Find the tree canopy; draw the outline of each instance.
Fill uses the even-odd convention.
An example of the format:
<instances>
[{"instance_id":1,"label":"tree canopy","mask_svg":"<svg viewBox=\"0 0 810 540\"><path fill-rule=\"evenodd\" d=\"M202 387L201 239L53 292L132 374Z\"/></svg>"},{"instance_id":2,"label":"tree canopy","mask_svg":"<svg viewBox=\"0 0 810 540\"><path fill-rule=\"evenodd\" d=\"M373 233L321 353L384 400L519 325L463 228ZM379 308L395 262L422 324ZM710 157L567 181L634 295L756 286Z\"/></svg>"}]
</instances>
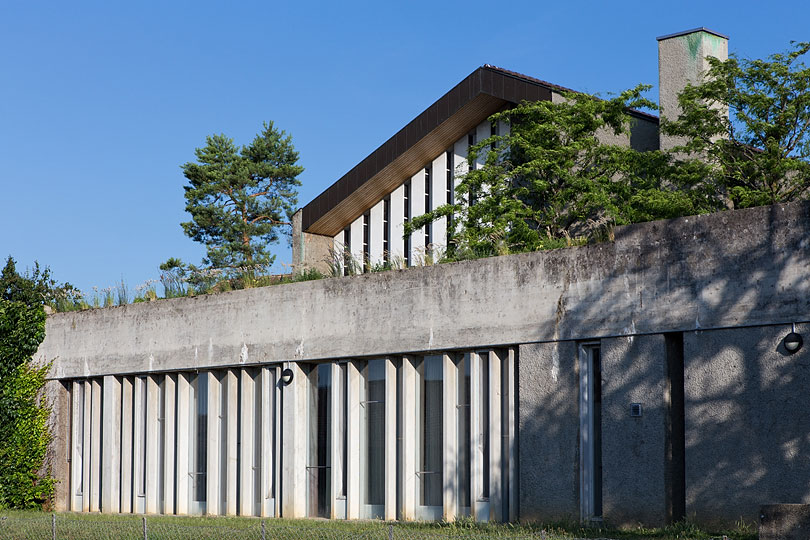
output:
<instances>
[{"instance_id":1,"label":"tree canopy","mask_svg":"<svg viewBox=\"0 0 810 540\"><path fill-rule=\"evenodd\" d=\"M738 208L790 201L807 198L810 187L810 69L800 60L810 49L810 43L795 43L789 52L770 55L768 59L741 59L732 54L727 61L709 58L710 68L701 84L687 86L678 98L681 110L678 118L662 120L662 131L682 138L683 144L673 150L688 156L708 184L732 206Z\"/></svg>"},{"instance_id":2,"label":"tree canopy","mask_svg":"<svg viewBox=\"0 0 810 540\"><path fill-rule=\"evenodd\" d=\"M187 162L181 167L189 183L185 187L186 211L191 214L191 221L181 224L186 234L207 247L207 256L203 263L236 275L252 275L272 264L274 257L268 250L268 246L279 241L279 227L288 225L297 200L298 175L304 170L297 163L299 155L295 150L290 136L278 130L269 121L249 145L238 148L231 139L222 134L207 136L205 146L194 151L198 162Z\"/></svg>"}]
</instances>

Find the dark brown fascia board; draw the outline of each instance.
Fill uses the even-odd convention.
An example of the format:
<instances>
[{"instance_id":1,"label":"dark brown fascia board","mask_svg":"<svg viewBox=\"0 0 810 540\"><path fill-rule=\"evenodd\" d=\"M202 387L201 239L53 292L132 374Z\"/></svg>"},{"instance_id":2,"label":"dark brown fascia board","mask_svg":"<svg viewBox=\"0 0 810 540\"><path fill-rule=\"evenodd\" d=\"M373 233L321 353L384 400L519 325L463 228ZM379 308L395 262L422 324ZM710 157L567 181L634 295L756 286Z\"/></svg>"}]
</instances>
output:
<instances>
[{"instance_id":1,"label":"dark brown fascia board","mask_svg":"<svg viewBox=\"0 0 810 540\"><path fill-rule=\"evenodd\" d=\"M493 113L524 100L531 101L550 100L553 92L567 92L573 90L514 72L485 64L473 72L399 131L302 209L302 229L308 233L334 236L407 179ZM657 117L638 111L631 111L632 115L657 123Z\"/></svg>"}]
</instances>

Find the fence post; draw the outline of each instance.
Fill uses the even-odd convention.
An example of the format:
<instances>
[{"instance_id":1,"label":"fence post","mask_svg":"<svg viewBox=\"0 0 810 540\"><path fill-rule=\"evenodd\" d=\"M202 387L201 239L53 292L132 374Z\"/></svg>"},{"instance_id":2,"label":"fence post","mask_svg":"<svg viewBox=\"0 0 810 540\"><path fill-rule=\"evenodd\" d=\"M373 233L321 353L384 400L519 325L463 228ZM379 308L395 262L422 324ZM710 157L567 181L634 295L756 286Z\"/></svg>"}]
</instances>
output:
<instances>
[{"instance_id":1,"label":"fence post","mask_svg":"<svg viewBox=\"0 0 810 540\"><path fill-rule=\"evenodd\" d=\"M266 540L266 530L265 521L264 518L261 522L261 538L262 540Z\"/></svg>"},{"instance_id":2,"label":"fence post","mask_svg":"<svg viewBox=\"0 0 810 540\"><path fill-rule=\"evenodd\" d=\"M142 519L143 536L143 540L148 540L147 527L147 523L146 516L143 516Z\"/></svg>"},{"instance_id":3,"label":"fence post","mask_svg":"<svg viewBox=\"0 0 810 540\"><path fill-rule=\"evenodd\" d=\"M388 540L393 540L393 524L389 524L388 536Z\"/></svg>"},{"instance_id":4,"label":"fence post","mask_svg":"<svg viewBox=\"0 0 810 540\"><path fill-rule=\"evenodd\" d=\"M52 515L52 540L56 540L56 517L54 512Z\"/></svg>"}]
</instances>

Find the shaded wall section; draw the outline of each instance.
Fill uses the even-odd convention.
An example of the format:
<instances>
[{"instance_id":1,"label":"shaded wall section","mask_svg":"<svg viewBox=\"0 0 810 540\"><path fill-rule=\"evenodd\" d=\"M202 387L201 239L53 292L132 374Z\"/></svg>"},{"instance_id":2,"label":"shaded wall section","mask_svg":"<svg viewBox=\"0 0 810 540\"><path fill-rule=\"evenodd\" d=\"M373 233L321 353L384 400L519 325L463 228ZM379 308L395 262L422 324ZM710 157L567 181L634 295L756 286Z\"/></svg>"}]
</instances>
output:
<instances>
[{"instance_id":1,"label":"shaded wall section","mask_svg":"<svg viewBox=\"0 0 810 540\"><path fill-rule=\"evenodd\" d=\"M810 407L807 402L810 385L810 348L807 341L810 325L801 323L796 330L805 336L805 346L793 355L788 355L781 340L792 330L790 325L686 333L684 337L686 453L686 513L701 523L727 524L740 517L750 523L756 523L760 505L772 503L810 503Z\"/></svg>"},{"instance_id":2,"label":"shaded wall section","mask_svg":"<svg viewBox=\"0 0 810 540\"><path fill-rule=\"evenodd\" d=\"M560 342L523 345L519 347L518 392L520 398L518 424L520 473L519 480L519 519L523 522L571 520L579 520L579 389L576 365L577 349L575 342Z\"/></svg>"}]
</instances>

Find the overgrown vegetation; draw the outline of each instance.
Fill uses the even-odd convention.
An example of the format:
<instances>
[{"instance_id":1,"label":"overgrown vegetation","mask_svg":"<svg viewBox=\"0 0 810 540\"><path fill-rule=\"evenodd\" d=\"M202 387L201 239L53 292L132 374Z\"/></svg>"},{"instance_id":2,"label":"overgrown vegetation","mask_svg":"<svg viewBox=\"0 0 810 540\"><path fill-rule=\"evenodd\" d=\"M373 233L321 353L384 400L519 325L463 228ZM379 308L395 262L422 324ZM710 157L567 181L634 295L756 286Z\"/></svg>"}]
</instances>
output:
<instances>
[{"instance_id":1,"label":"overgrown vegetation","mask_svg":"<svg viewBox=\"0 0 810 540\"><path fill-rule=\"evenodd\" d=\"M30 508L40 506L52 495L54 481L48 471L42 470L50 438L47 422L50 411L42 392L50 365L36 366L32 359L45 334L45 304L66 290L64 286L55 287L47 268L43 270L37 265L32 277L21 276L16 270L13 259L9 258L0 278L0 465L0 508Z\"/></svg>"}]
</instances>

